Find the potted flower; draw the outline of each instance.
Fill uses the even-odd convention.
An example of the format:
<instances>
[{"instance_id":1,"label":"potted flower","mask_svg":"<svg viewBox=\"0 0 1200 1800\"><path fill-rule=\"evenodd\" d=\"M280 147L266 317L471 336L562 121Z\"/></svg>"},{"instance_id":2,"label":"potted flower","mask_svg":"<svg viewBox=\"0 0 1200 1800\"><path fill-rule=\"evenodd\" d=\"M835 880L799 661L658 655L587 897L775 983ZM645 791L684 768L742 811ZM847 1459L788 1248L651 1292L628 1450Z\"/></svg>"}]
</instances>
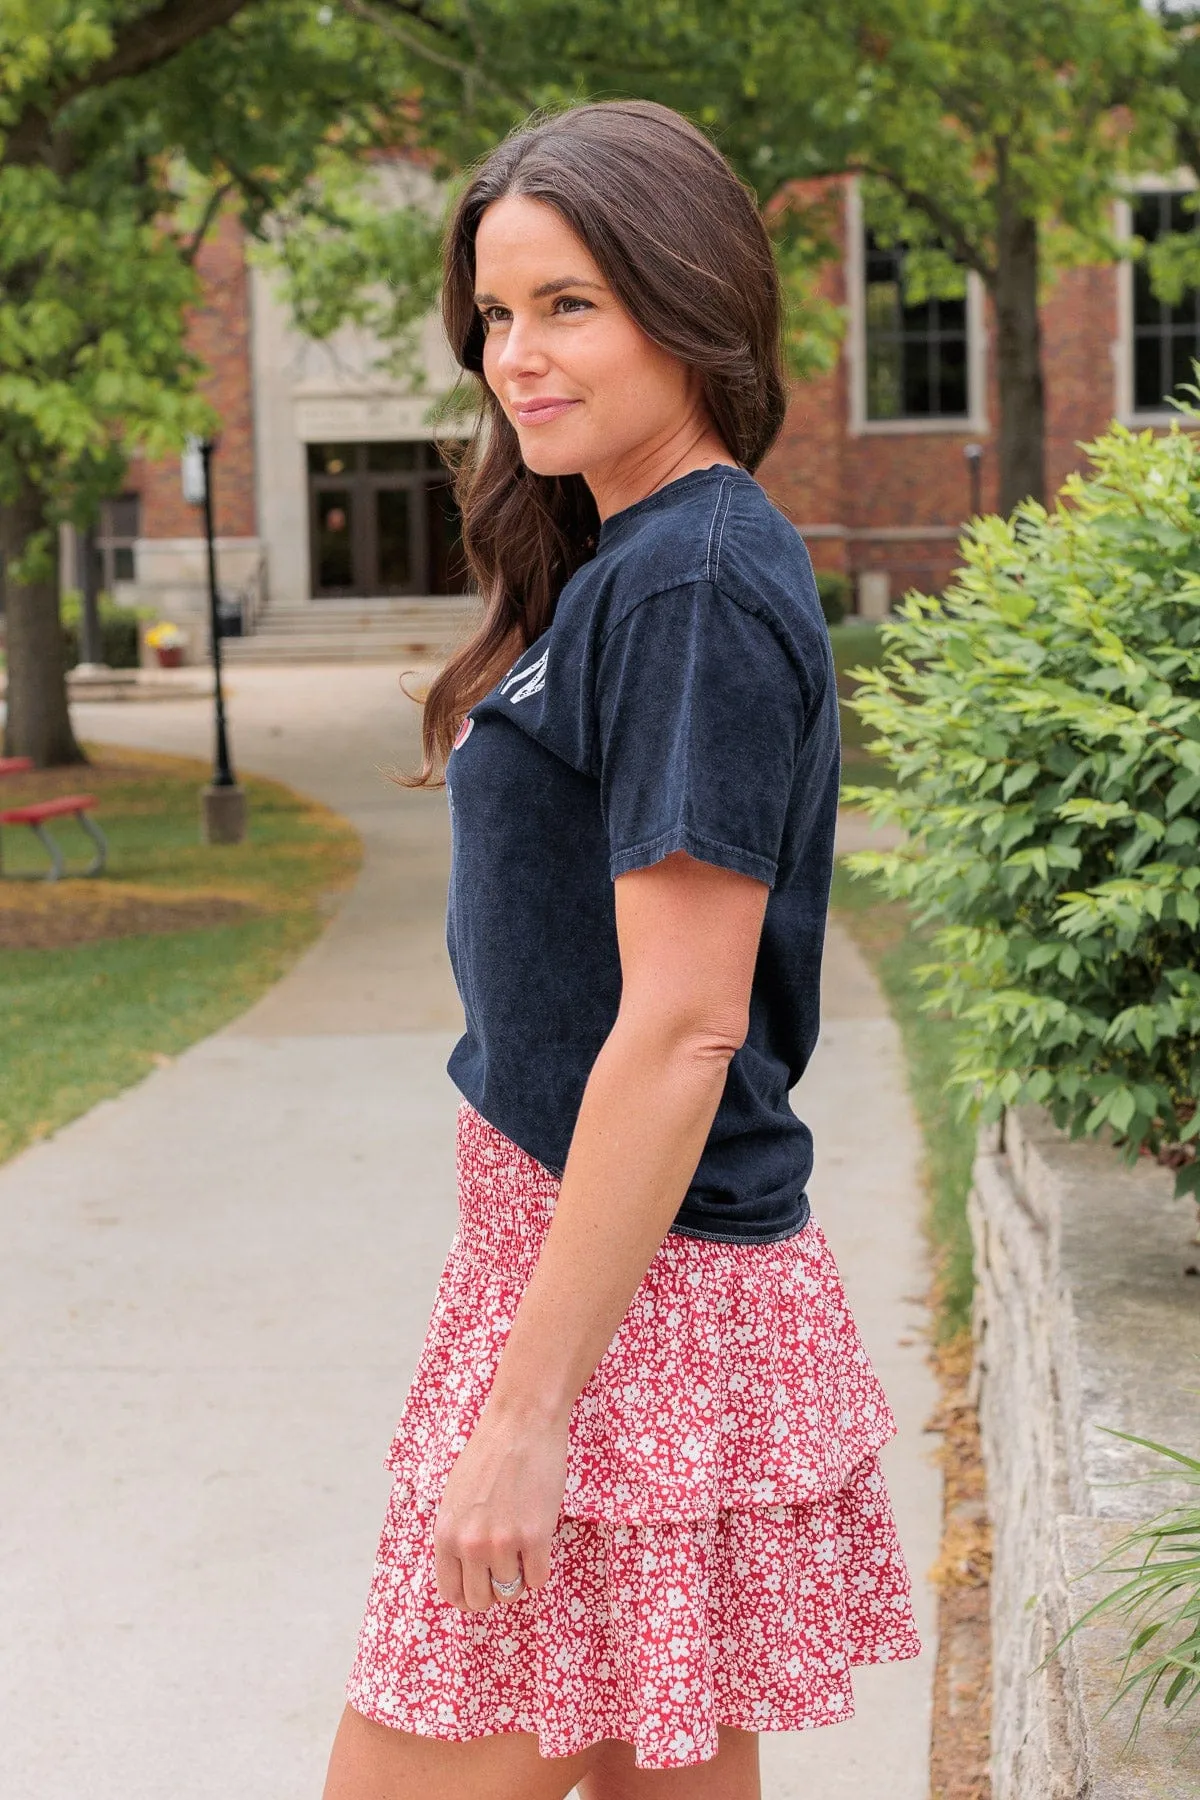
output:
<instances>
[{"instance_id":1,"label":"potted flower","mask_svg":"<svg viewBox=\"0 0 1200 1800\"><path fill-rule=\"evenodd\" d=\"M146 632L146 642L155 652L159 666L165 668L179 667L182 662L185 637L181 629L171 621L161 621Z\"/></svg>"}]
</instances>

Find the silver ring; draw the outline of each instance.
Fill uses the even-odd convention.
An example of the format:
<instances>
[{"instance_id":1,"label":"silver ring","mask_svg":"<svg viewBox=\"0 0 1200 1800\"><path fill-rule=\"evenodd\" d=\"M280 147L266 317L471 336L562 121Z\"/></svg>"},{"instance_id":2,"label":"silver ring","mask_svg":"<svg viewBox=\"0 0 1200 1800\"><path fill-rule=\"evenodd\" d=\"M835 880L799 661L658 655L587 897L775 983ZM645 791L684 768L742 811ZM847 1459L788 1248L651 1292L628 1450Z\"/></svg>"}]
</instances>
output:
<instances>
[{"instance_id":1,"label":"silver ring","mask_svg":"<svg viewBox=\"0 0 1200 1800\"><path fill-rule=\"evenodd\" d=\"M524 1585L524 1577L522 1573L511 1581L501 1582L491 1575L491 1585L496 1594L502 1598L509 1599L515 1596Z\"/></svg>"}]
</instances>

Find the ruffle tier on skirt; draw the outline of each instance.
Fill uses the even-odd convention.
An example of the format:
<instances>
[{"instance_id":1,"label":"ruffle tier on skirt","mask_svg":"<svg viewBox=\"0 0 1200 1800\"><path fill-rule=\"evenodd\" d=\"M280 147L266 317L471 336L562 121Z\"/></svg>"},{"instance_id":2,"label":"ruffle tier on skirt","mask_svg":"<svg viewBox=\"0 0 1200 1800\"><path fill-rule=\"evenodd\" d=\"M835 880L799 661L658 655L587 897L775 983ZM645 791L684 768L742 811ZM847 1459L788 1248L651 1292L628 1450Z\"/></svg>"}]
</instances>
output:
<instances>
[{"instance_id":1,"label":"ruffle tier on skirt","mask_svg":"<svg viewBox=\"0 0 1200 1800\"><path fill-rule=\"evenodd\" d=\"M432 1532L442 1485L475 1426L557 1199L557 1179L463 1103L458 1122L459 1227L441 1277L425 1342L387 1461L396 1476L347 1697L359 1713L412 1732L457 1740L509 1730L535 1733L543 1756L567 1755L605 1738L631 1742L639 1768L681 1768L716 1755L718 1723L754 1730L796 1730L852 1716L851 1666L918 1655L909 1581L877 1452L896 1430L893 1416L858 1335L832 1254L816 1219L781 1244L729 1244L669 1234L571 1415L566 1489L546 1584L481 1614L461 1611L437 1596Z\"/></svg>"}]
</instances>

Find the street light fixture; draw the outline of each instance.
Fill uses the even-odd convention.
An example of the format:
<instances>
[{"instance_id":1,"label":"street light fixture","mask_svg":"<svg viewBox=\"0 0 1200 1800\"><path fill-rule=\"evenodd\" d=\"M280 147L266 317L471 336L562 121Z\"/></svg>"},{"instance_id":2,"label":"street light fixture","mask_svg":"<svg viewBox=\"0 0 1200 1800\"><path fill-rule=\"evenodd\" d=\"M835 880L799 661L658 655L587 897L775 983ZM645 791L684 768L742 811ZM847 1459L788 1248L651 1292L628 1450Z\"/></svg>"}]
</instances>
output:
<instances>
[{"instance_id":1,"label":"street light fixture","mask_svg":"<svg viewBox=\"0 0 1200 1800\"><path fill-rule=\"evenodd\" d=\"M212 496L212 461L215 449L214 440L189 438L180 464L184 500L189 504L203 506L207 556L210 644L214 681L215 717L215 750L213 779L202 791L202 823L205 843L240 843L246 835L246 798L244 789L237 784L231 763L223 693L221 639Z\"/></svg>"}]
</instances>

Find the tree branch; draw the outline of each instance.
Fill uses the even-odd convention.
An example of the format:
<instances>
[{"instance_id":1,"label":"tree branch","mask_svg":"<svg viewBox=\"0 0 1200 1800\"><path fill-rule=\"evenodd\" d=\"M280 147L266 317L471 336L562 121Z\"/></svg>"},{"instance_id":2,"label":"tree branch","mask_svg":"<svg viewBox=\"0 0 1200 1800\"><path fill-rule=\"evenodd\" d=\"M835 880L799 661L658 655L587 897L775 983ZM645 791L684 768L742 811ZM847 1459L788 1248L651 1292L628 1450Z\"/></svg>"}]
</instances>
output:
<instances>
[{"instance_id":1,"label":"tree branch","mask_svg":"<svg viewBox=\"0 0 1200 1800\"><path fill-rule=\"evenodd\" d=\"M259 226L262 219L274 213L278 203L278 198L264 181L236 165L227 154L222 153L221 158L232 179L232 185L241 191L243 198L253 201L259 212ZM254 236L261 236L261 229L249 227L243 217L243 225L252 230Z\"/></svg>"},{"instance_id":2,"label":"tree branch","mask_svg":"<svg viewBox=\"0 0 1200 1800\"><path fill-rule=\"evenodd\" d=\"M955 219L933 198L909 187L894 171L872 165L856 158L850 165L851 172L873 176L886 182L895 189L912 209L923 213L935 227L945 246L955 252L959 261L977 273L988 284L995 279L995 268L972 242Z\"/></svg>"},{"instance_id":3,"label":"tree branch","mask_svg":"<svg viewBox=\"0 0 1200 1800\"><path fill-rule=\"evenodd\" d=\"M197 226L181 250L183 260L190 265L194 263L197 255L225 199L235 188L236 182L231 179L213 186Z\"/></svg>"},{"instance_id":4,"label":"tree branch","mask_svg":"<svg viewBox=\"0 0 1200 1800\"><path fill-rule=\"evenodd\" d=\"M436 49L426 44L406 28L406 24L391 16L390 10L381 11L362 0L343 0L345 10L364 22L371 24L415 53L439 67L465 78L474 76L477 72L473 65L440 49ZM429 25L417 8L404 7L399 9L424 25ZM445 33L445 28L439 24L434 28Z\"/></svg>"},{"instance_id":5,"label":"tree branch","mask_svg":"<svg viewBox=\"0 0 1200 1800\"><path fill-rule=\"evenodd\" d=\"M4 143L0 163L25 164L38 160L46 150L56 118L73 99L122 79L143 74L174 57L195 40L224 25L249 4L251 0L164 0L155 10L130 20L115 36L112 53L83 74L64 84L43 102L27 104Z\"/></svg>"},{"instance_id":6,"label":"tree branch","mask_svg":"<svg viewBox=\"0 0 1200 1800\"><path fill-rule=\"evenodd\" d=\"M452 37L443 23L428 18L419 3L406 4L401 0L376 0L376 4L368 4L366 0L342 0L345 9L354 16L372 25L430 63L460 77L468 91L475 85L484 87L511 105L529 108L531 101L525 96L512 94L484 72L481 56L472 62L423 42L419 36L408 28L409 21L439 32L446 37ZM396 12L405 14L404 22L392 15Z\"/></svg>"},{"instance_id":7,"label":"tree branch","mask_svg":"<svg viewBox=\"0 0 1200 1800\"><path fill-rule=\"evenodd\" d=\"M445 22L430 15L421 0L378 0L378 4L385 14L400 13L407 19L443 36L452 38L455 34ZM361 15L362 9L351 4L348 9ZM377 14L373 16L375 23L382 23Z\"/></svg>"}]
</instances>

